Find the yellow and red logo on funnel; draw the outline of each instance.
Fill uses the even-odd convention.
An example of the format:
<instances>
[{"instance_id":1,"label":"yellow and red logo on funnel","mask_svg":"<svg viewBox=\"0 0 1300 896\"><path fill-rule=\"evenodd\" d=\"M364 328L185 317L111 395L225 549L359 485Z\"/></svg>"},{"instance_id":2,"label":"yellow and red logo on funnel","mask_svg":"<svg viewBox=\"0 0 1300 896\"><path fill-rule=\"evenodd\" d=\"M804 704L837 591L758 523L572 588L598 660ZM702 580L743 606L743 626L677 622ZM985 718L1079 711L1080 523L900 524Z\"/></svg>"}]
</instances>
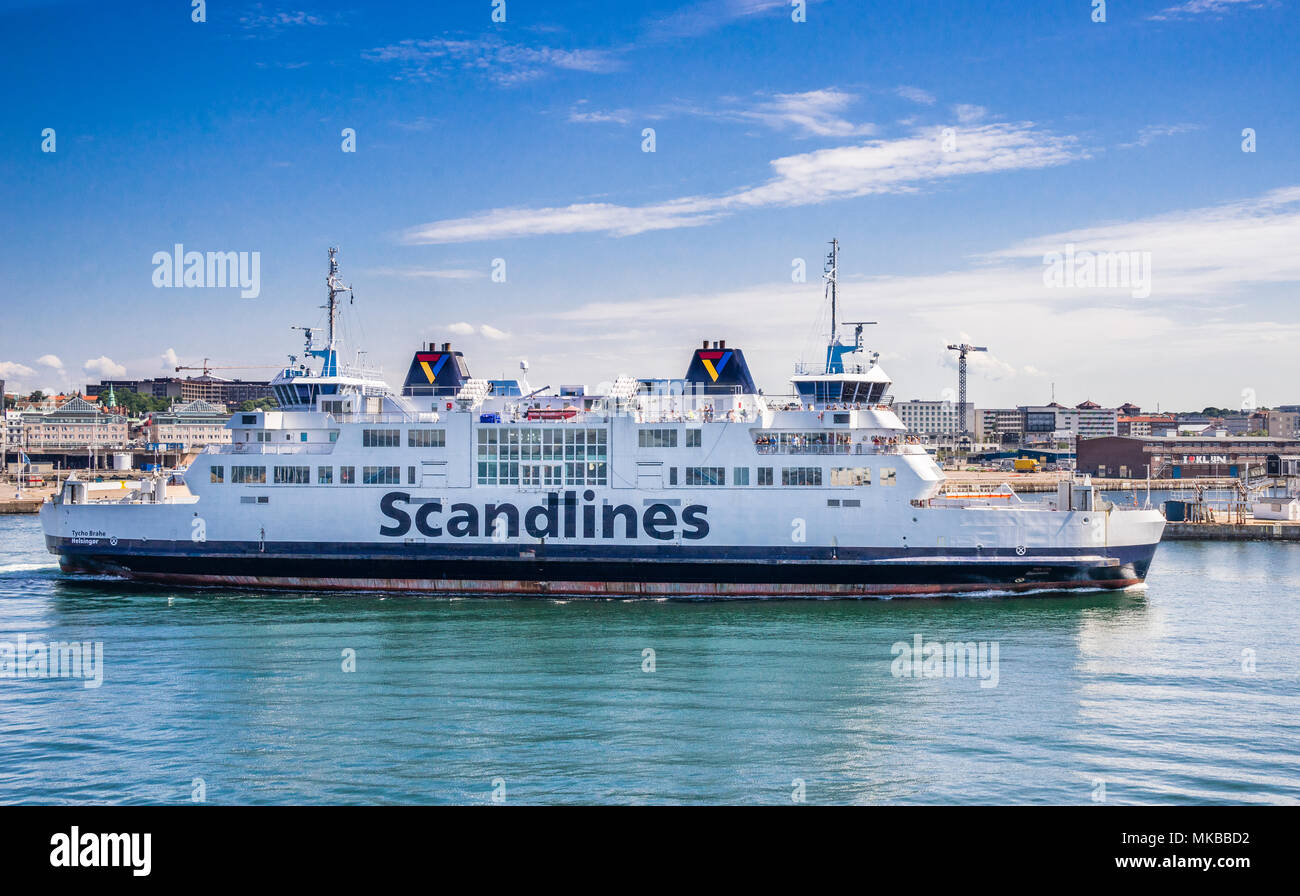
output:
<instances>
[{"instance_id":1,"label":"yellow and red logo on funnel","mask_svg":"<svg viewBox=\"0 0 1300 896\"><path fill-rule=\"evenodd\" d=\"M429 383L433 384L443 365L446 363L447 355L440 353L417 353L416 359L426 376Z\"/></svg>"},{"instance_id":2,"label":"yellow and red logo on funnel","mask_svg":"<svg viewBox=\"0 0 1300 896\"><path fill-rule=\"evenodd\" d=\"M732 351L699 351L699 357L703 365L714 383L717 381L721 373L725 368L732 355Z\"/></svg>"}]
</instances>

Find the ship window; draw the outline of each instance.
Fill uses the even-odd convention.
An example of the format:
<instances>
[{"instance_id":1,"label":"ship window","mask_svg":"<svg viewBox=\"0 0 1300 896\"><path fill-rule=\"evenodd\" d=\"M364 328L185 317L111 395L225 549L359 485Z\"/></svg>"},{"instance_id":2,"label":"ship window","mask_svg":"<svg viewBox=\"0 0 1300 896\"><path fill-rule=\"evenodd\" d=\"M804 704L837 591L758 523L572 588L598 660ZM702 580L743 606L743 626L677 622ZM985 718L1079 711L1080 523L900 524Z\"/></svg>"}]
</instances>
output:
<instances>
[{"instance_id":1,"label":"ship window","mask_svg":"<svg viewBox=\"0 0 1300 896\"><path fill-rule=\"evenodd\" d=\"M702 430L698 429L687 429L686 436L685 447L701 447L702 443Z\"/></svg>"},{"instance_id":2,"label":"ship window","mask_svg":"<svg viewBox=\"0 0 1300 896\"><path fill-rule=\"evenodd\" d=\"M416 481L416 470L415 466L408 466L408 484L414 485Z\"/></svg>"},{"instance_id":3,"label":"ship window","mask_svg":"<svg viewBox=\"0 0 1300 896\"><path fill-rule=\"evenodd\" d=\"M329 434L329 441L332 443L336 443L339 435L337 431L331 431Z\"/></svg>"},{"instance_id":4,"label":"ship window","mask_svg":"<svg viewBox=\"0 0 1300 896\"><path fill-rule=\"evenodd\" d=\"M339 468L340 476L340 484L355 484L356 480L355 475L355 468L352 466L343 466Z\"/></svg>"},{"instance_id":5,"label":"ship window","mask_svg":"<svg viewBox=\"0 0 1300 896\"><path fill-rule=\"evenodd\" d=\"M231 482L237 484L250 484L254 483L261 484L265 484L265 468L260 466L232 466L232 475Z\"/></svg>"},{"instance_id":6,"label":"ship window","mask_svg":"<svg viewBox=\"0 0 1300 896\"><path fill-rule=\"evenodd\" d=\"M757 485L762 486L770 486L774 484L773 468L769 467L761 467L757 469Z\"/></svg>"},{"instance_id":7,"label":"ship window","mask_svg":"<svg viewBox=\"0 0 1300 896\"><path fill-rule=\"evenodd\" d=\"M328 485L333 483L333 467L318 467L318 484Z\"/></svg>"},{"instance_id":8,"label":"ship window","mask_svg":"<svg viewBox=\"0 0 1300 896\"><path fill-rule=\"evenodd\" d=\"M832 468L830 482L831 486L869 486L871 482L871 468L865 467L854 467L850 468Z\"/></svg>"},{"instance_id":9,"label":"ship window","mask_svg":"<svg viewBox=\"0 0 1300 896\"><path fill-rule=\"evenodd\" d=\"M308 442L308 433L304 432L300 434L300 442Z\"/></svg>"},{"instance_id":10,"label":"ship window","mask_svg":"<svg viewBox=\"0 0 1300 896\"><path fill-rule=\"evenodd\" d=\"M400 466L363 466L363 484L400 484Z\"/></svg>"},{"instance_id":11,"label":"ship window","mask_svg":"<svg viewBox=\"0 0 1300 896\"><path fill-rule=\"evenodd\" d=\"M306 484L310 482L310 466L275 466L273 480L275 484Z\"/></svg>"},{"instance_id":12,"label":"ship window","mask_svg":"<svg viewBox=\"0 0 1300 896\"><path fill-rule=\"evenodd\" d=\"M246 414L242 416L242 425L255 425L257 421L257 418L255 414Z\"/></svg>"},{"instance_id":13,"label":"ship window","mask_svg":"<svg viewBox=\"0 0 1300 896\"><path fill-rule=\"evenodd\" d=\"M215 483L222 483L224 480L224 466L217 465L210 467L210 482Z\"/></svg>"},{"instance_id":14,"label":"ship window","mask_svg":"<svg viewBox=\"0 0 1300 896\"><path fill-rule=\"evenodd\" d=\"M400 447L400 429L363 429L363 447Z\"/></svg>"},{"instance_id":15,"label":"ship window","mask_svg":"<svg viewBox=\"0 0 1300 896\"><path fill-rule=\"evenodd\" d=\"M686 486L725 486L725 467L686 467Z\"/></svg>"},{"instance_id":16,"label":"ship window","mask_svg":"<svg viewBox=\"0 0 1300 896\"><path fill-rule=\"evenodd\" d=\"M476 453L476 468L478 485L520 485L521 463L533 469L541 461L555 461L550 470L544 471L549 483L561 474L559 461L563 461L564 484L573 485L606 485L608 479L607 464L608 432L602 428L558 427L486 427L478 430Z\"/></svg>"},{"instance_id":17,"label":"ship window","mask_svg":"<svg viewBox=\"0 0 1300 896\"><path fill-rule=\"evenodd\" d=\"M887 487L896 485L896 470L892 468L881 468L880 473L880 484Z\"/></svg>"},{"instance_id":18,"label":"ship window","mask_svg":"<svg viewBox=\"0 0 1300 896\"><path fill-rule=\"evenodd\" d=\"M445 429L409 429L408 434L408 447L427 448L445 448Z\"/></svg>"},{"instance_id":19,"label":"ship window","mask_svg":"<svg viewBox=\"0 0 1300 896\"><path fill-rule=\"evenodd\" d=\"M736 467L733 471L733 485L738 486L748 486L750 483L750 471L748 467Z\"/></svg>"},{"instance_id":20,"label":"ship window","mask_svg":"<svg viewBox=\"0 0 1300 896\"><path fill-rule=\"evenodd\" d=\"M822 469L817 467L787 467L782 469L782 485L787 486L822 486Z\"/></svg>"},{"instance_id":21,"label":"ship window","mask_svg":"<svg viewBox=\"0 0 1300 896\"><path fill-rule=\"evenodd\" d=\"M643 448L675 448L678 444L678 433L676 429L643 429L638 432L638 447Z\"/></svg>"},{"instance_id":22,"label":"ship window","mask_svg":"<svg viewBox=\"0 0 1300 896\"><path fill-rule=\"evenodd\" d=\"M668 471L669 475L669 485L674 486L678 485L678 469L675 467L670 467Z\"/></svg>"}]
</instances>

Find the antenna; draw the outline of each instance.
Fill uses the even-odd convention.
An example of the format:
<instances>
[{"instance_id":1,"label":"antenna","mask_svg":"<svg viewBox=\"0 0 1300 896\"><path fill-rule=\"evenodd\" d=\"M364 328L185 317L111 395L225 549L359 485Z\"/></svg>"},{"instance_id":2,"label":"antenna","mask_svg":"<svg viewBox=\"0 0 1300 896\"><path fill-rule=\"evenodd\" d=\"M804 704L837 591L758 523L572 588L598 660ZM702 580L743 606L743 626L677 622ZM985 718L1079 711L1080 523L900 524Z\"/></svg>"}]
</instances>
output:
<instances>
[{"instance_id":1,"label":"antenna","mask_svg":"<svg viewBox=\"0 0 1300 896\"><path fill-rule=\"evenodd\" d=\"M351 287L343 284L338 274L338 264L336 256L339 251L338 247L330 247L328 251L329 261L329 272L327 278L327 287L328 291L327 306L321 306L328 311L328 350L334 350L336 337L336 320L338 312L337 301L337 294L346 291L351 293Z\"/></svg>"},{"instance_id":2,"label":"antenna","mask_svg":"<svg viewBox=\"0 0 1300 896\"><path fill-rule=\"evenodd\" d=\"M864 346L863 341L863 328L867 325L877 325L878 321L845 321L845 325L853 325L855 328L855 352L861 352Z\"/></svg>"},{"instance_id":3,"label":"antenna","mask_svg":"<svg viewBox=\"0 0 1300 896\"><path fill-rule=\"evenodd\" d=\"M831 323L830 340L832 344L836 341L837 331L836 313L837 309L837 275L838 253L838 238L833 238L830 242L831 250L827 255L824 271L824 279L827 283L826 290L829 296L831 304Z\"/></svg>"}]
</instances>

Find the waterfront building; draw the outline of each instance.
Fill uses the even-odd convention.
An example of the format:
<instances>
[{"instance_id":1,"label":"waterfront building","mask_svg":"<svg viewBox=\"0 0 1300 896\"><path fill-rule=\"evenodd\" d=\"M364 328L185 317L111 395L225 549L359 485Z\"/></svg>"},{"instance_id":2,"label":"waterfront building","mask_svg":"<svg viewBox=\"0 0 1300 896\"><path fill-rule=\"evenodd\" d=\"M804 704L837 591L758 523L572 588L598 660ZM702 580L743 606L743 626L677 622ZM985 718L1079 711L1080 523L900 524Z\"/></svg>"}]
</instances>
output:
<instances>
[{"instance_id":1,"label":"waterfront building","mask_svg":"<svg viewBox=\"0 0 1300 896\"><path fill-rule=\"evenodd\" d=\"M1267 431L1269 436L1276 438L1295 438L1300 437L1300 406L1284 406L1267 413Z\"/></svg>"},{"instance_id":2,"label":"waterfront building","mask_svg":"<svg viewBox=\"0 0 1300 896\"><path fill-rule=\"evenodd\" d=\"M1167 435L1177 430L1177 422L1173 415L1138 415L1121 416L1117 418L1117 435L1137 437L1155 435Z\"/></svg>"},{"instance_id":3,"label":"waterfront building","mask_svg":"<svg viewBox=\"0 0 1300 896\"><path fill-rule=\"evenodd\" d=\"M209 374L189 378L167 377L134 380L128 379L102 380L96 384L86 384L86 395L92 399L112 389L120 392L124 390L151 397L169 399L186 403L201 400L211 404L236 405L246 401L267 399L273 395L270 383L266 381L229 380Z\"/></svg>"},{"instance_id":4,"label":"waterfront building","mask_svg":"<svg viewBox=\"0 0 1300 896\"><path fill-rule=\"evenodd\" d=\"M80 398L74 397L64 402L52 411L29 411L22 414L19 441L23 450L31 453L53 450L115 448L124 446L128 438L128 419L121 415L105 413L101 408Z\"/></svg>"},{"instance_id":5,"label":"waterfront building","mask_svg":"<svg viewBox=\"0 0 1300 896\"><path fill-rule=\"evenodd\" d=\"M175 405L167 411L152 414L143 427L143 434L150 443L177 446L184 451L212 444L228 444L231 440L230 431L226 425L230 417L223 407L201 400Z\"/></svg>"},{"instance_id":6,"label":"waterfront building","mask_svg":"<svg viewBox=\"0 0 1300 896\"><path fill-rule=\"evenodd\" d=\"M961 434L963 430L961 407L958 403L946 400L909 400L894 403L893 408L902 423L907 427L909 434L928 439L944 437L951 438ZM976 429L976 416L968 401L966 405L966 425L973 433Z\"/></svg>"},{"instance_id":7,"label":"waterfront building","mask_svg":"<svg viewBox=\"0 0 1300 896\"><path fill-rule=\"evenodd\" d=\"M1300 445L1296 440L1211 434L1192 436L1105 437L1079 440L1077 444L1077 471L1101 477L1142 479L1150 473L1152 479L1173 479L1206 476L1251 478L1265 475L1270 455L1295 454Z\"/></svg>"}]
</instances>

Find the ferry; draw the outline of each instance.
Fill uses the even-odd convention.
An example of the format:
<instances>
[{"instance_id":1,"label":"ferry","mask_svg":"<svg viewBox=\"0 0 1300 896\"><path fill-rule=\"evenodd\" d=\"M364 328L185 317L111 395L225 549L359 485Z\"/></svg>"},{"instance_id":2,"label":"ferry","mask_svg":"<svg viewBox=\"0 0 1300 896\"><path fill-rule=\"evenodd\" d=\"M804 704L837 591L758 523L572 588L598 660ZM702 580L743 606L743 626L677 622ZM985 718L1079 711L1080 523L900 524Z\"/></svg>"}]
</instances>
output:
<instances>
[{"instance_id":1,"label":"ferry","mask_svg":"<svg viewBox=\"0 0 1300 896\"><path fill-rule=\"evenodd\" d=\"M840 342L835 321L837 243L826 269L832 324L824 363L795 370L789 395L767 395L755 384L741 347L704 339L688 355L681 378L618 377L589 395L584 387L532 388L525 379L476 378L465 356L449 342L423 344L414 353L401 390L392 389L377 370L343 362L336 328L344 286L334 248L329 251L325 326L306 330L306 346L272 381L278 408L232 415L230 444L209 445L181 471L161 473L128 488L70 477L40 511L46 544L65 572L180 585L358 592L642 598L849 598L1124 589L1144 582L1165 522L1159 510L1111 504L1082 475L1063 480L1048 500L1026 502L1013 492L945 494L945 474L892 411L891 379L864 345L860 322L850 343Z\"/></svg>"}]
</instances>

